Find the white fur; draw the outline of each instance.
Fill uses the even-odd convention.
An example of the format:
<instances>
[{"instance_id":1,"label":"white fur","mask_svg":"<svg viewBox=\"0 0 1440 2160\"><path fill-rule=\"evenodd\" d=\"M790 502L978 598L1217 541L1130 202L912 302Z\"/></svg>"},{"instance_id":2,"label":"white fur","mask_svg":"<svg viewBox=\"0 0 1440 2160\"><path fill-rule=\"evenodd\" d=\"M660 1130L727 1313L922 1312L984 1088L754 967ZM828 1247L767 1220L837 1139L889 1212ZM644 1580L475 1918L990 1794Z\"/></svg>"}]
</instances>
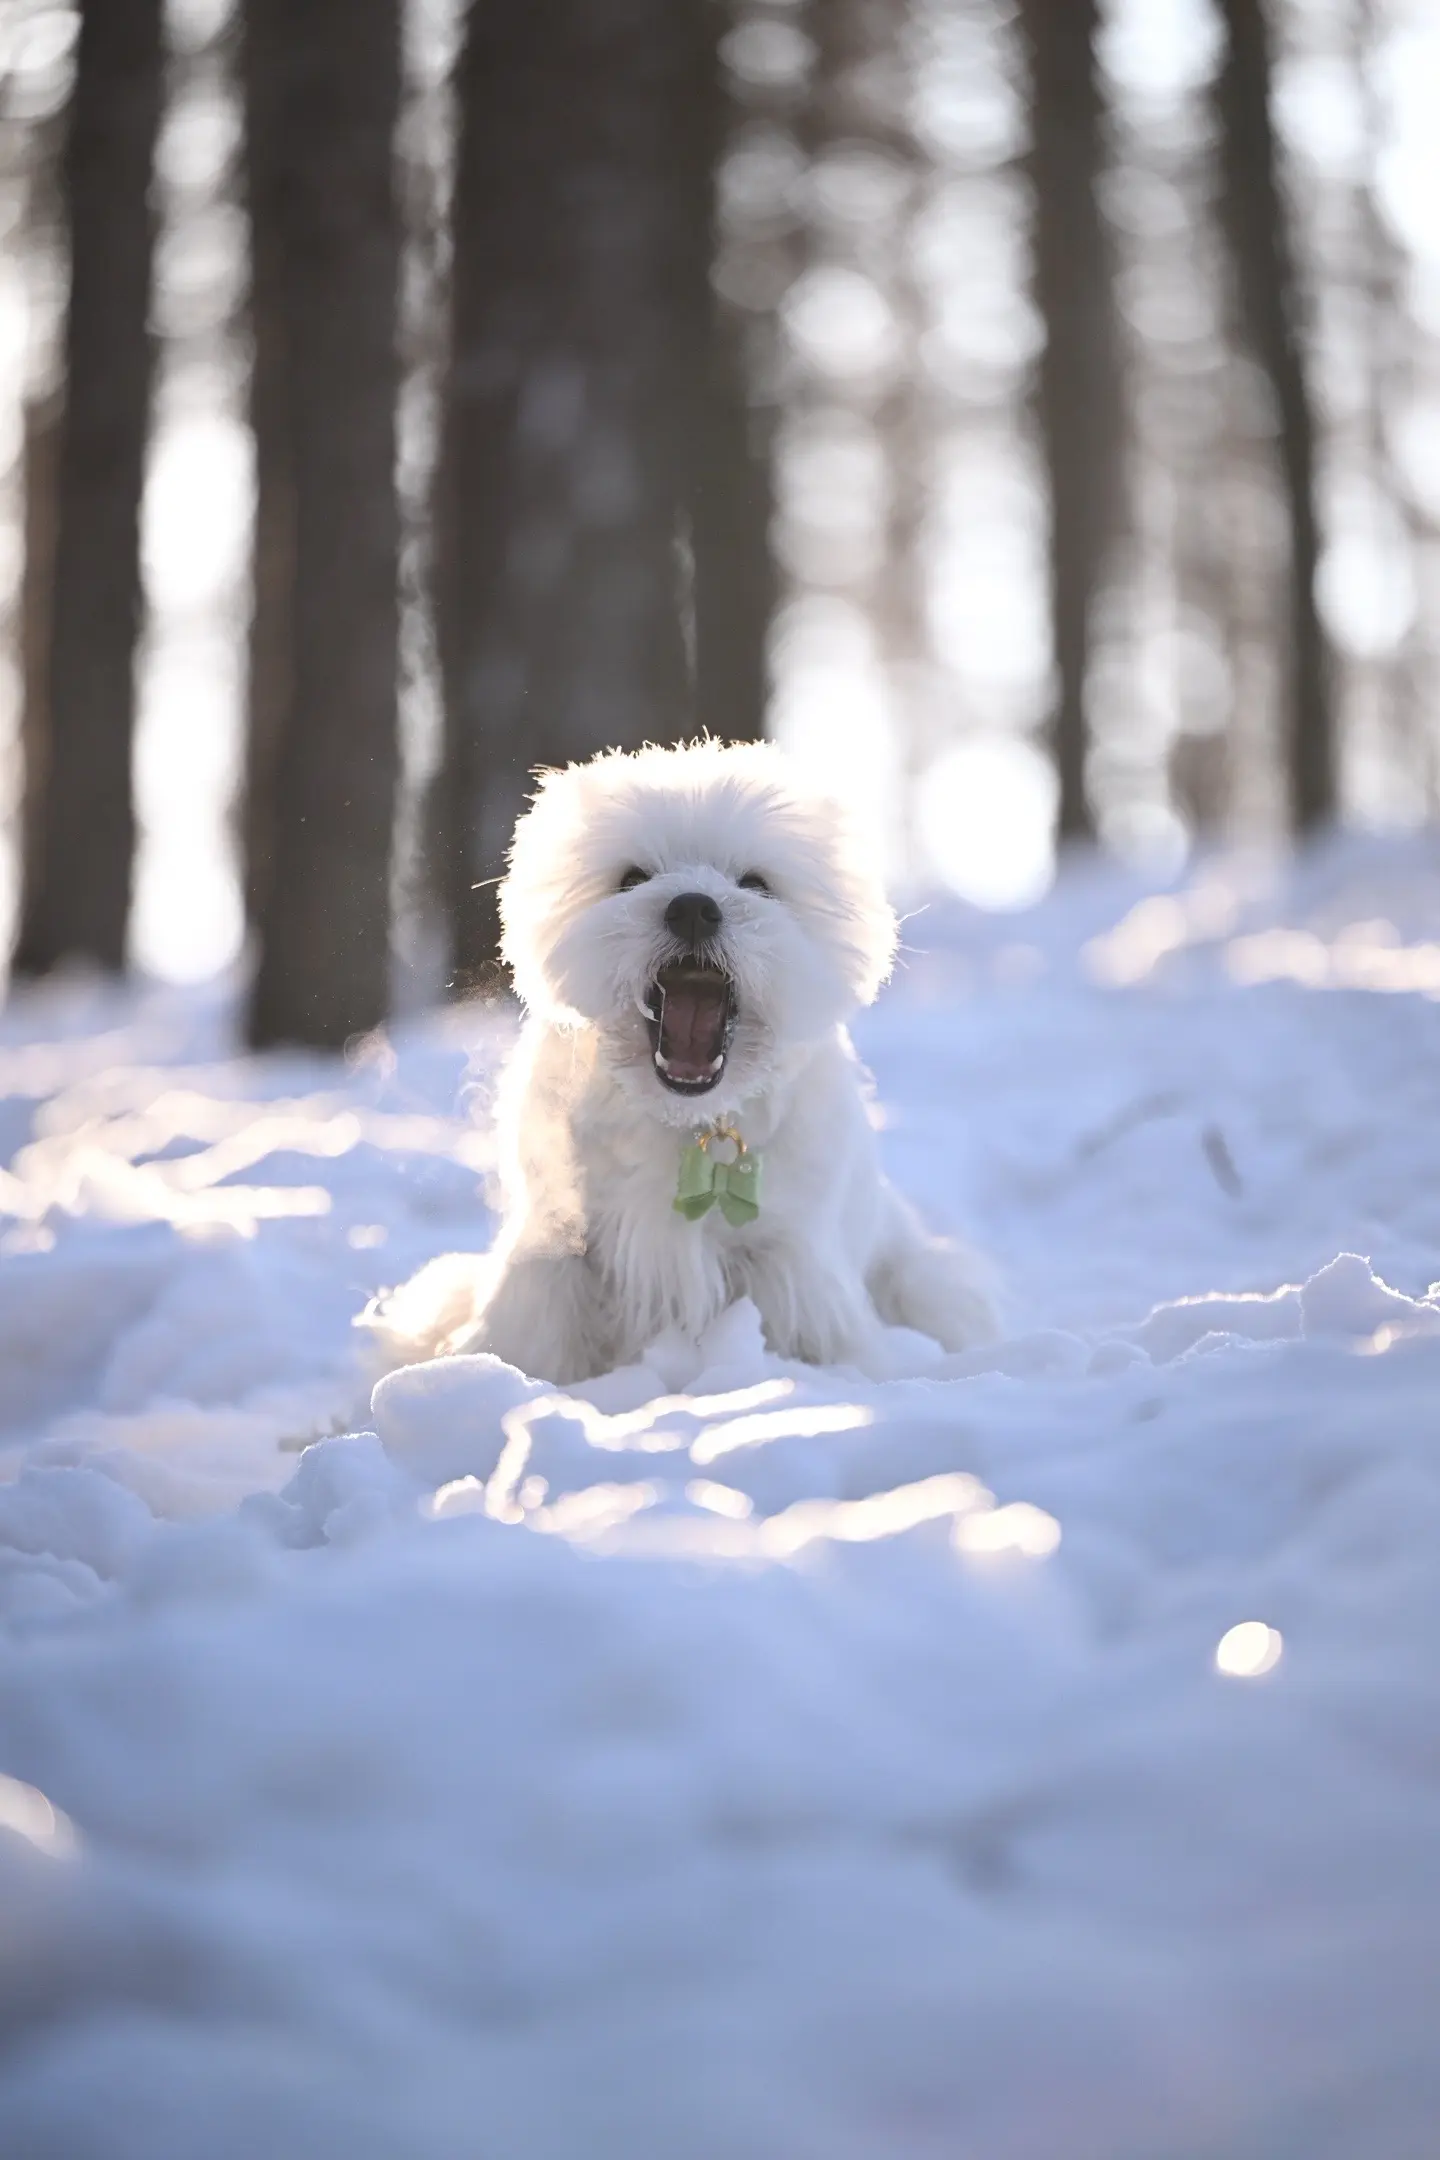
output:
<instances>
[{"instance_id":1,"label":"white fur","mask_svg":"<svg viewBox=\"0 0 1440 2160\"><path fill-rule=\"evenodd\" d=\"M988 1303L966 1255L929 1238L880 1170L859 1067L844 1028L852 1011L873 998L893 960L896 925L867 852L837 806L802 789L774 746L706 743L612 754L546 776L517 830L500 898L506 956L528 1015L497 1105L504 1192L504 1227L487 1259L455 1254L422 1271L373 1316L391 1359L485 1349L532 1374L563 1385L633 1361L668 1327L695 1338L737 1297L753 1298L774 1351L810 1362L871 1364L880 1322L911 1327L955 1350L994 1332ZM667 902L686 891L708 894L722 909L718 954L735 985L739 1018L725 1070L714 1091L692 1100L671 1094L657 1078L640 1000L676 943L662 923ZM695 1223L673 1210L681 1150L717 1117L733 1121L763 1160L761 1211L754 1224L732 1229L715 1208ZM770 896L739 887L747 871L767 878ZM633 864L650 880L622 893L619 880Z\"/></svg>"}]
</instances>

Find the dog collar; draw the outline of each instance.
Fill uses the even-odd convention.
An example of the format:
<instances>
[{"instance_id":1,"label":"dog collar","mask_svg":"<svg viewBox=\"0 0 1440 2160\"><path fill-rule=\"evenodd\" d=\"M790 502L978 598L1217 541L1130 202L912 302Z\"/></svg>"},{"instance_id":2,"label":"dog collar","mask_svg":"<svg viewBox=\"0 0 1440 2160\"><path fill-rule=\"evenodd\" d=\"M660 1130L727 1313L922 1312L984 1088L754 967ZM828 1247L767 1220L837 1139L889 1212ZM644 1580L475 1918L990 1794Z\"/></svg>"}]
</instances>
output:
<instances>
[{"instance_id":1,"label":"dog collar","mask_svg":"<svg viewBox=\"0 0 1440 2160\"><path fill-rule=\"evenodd\" d=\"M761 1158L747 1149L745 1142L734 1126L719 1120L685 1148L681 1155L674 1209L692 1222L701 1219L717 1202L725 1220L734 1228L754 1221L759 1214ZM728 1162L710 1152L722 1140L732 1143L736 1151L734 1159Z\"/></svg>"}]
</instances>

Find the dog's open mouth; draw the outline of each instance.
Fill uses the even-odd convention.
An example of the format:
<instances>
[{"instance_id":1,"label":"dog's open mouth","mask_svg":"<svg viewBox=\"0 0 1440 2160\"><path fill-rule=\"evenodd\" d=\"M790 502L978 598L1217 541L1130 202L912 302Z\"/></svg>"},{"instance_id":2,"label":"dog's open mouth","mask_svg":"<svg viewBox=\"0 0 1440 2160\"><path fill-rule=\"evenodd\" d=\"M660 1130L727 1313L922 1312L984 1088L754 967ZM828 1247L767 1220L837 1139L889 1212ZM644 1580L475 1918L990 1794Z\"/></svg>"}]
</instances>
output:
<instances>
[{"instance_id":1,"label":"dog's open mouth","mask_svg":"<svg viewBox=\"0 0 1440 2160\"><path fill-rule=\"evenodd\" d=\"M695 960L662 967L646 991L645 1011L655 1069L663 1085L681 1095L700 1095L712 1089L722 1076L735 1025L736 1009L732 983L723 971Z\"/></svg>"}]
</instances>

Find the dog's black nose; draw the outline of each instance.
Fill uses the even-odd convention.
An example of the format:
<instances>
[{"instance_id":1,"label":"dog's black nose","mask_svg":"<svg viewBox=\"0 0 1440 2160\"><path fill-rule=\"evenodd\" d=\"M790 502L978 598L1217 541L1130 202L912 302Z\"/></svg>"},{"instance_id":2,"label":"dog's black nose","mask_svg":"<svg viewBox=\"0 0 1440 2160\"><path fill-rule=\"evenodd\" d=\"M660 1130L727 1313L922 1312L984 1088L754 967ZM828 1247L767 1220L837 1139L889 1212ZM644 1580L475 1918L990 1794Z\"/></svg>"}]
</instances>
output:
<instances>
[{"instance_id":1,"label":"dog's black nose","mask_svg":"<svg viewBox=\"0 0 1440 2160\"><path fill-rule=\"evenodd\" d=\"M710 896L697 892L679 894L667 906L664 918L666 927L692 949L698 949L718 931L723 920L720 906Z\"/></svg>"}]
</instances>

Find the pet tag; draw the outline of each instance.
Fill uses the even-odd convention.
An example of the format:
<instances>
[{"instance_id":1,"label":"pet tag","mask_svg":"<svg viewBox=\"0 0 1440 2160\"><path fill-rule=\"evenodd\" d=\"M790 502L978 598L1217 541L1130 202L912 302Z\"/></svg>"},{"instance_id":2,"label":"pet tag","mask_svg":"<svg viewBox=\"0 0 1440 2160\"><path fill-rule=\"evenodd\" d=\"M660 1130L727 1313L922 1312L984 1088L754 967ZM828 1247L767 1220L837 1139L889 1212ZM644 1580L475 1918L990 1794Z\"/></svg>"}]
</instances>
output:
<instances>
[{"instance_id":1,"label":"pet tag","mask_svg":"<svg viewBox=\"0 0 1440 2160\"><path fill-rule=\"evenodd\" d=\"M761 1158L748 1152L739 1134L732 1127L718 1126L685 1148L681 1156L674 1208L689 1220L698 1221L717 1201L723 1216L733 1228L753 1222L759 1214ZM738 1152L733 1163L717 1159L708 1152L712 1144L721 1139L732 1141Z\"/></svg>"}]
</instances>

